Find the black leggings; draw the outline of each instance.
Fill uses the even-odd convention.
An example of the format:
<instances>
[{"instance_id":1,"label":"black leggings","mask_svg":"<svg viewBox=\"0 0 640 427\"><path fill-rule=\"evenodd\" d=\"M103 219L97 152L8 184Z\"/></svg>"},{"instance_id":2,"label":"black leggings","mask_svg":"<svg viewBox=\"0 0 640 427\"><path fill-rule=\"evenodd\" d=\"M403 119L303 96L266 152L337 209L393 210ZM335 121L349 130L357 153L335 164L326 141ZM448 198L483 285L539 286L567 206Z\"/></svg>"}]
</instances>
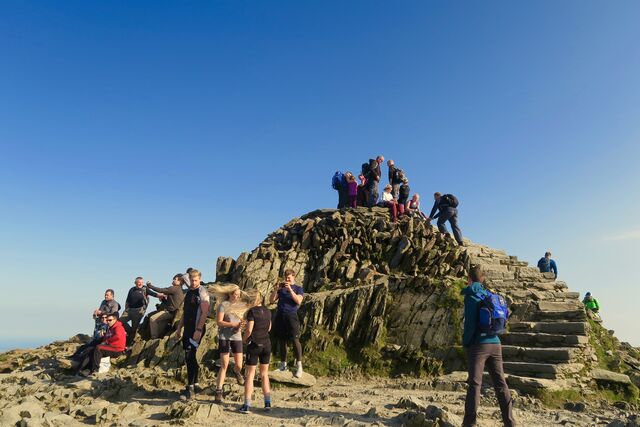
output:
<instances>
[{"instance_id":1,"label":"black leggings","mask_svg":"<svg viewBox=\"0 0 640 427\"><path fill-rule=\"evenodd\" d=\"M297 361L302 361L302 349L300 341L298 337L296 337L291 339L293 343L295 356ZM280 352L282 361L286 361L287 357L287 347L288 341L282 338L279 340L280 344Z\"/></svg>"},{"instance_id":2,"label":"black leggings","mask_svg":"<svg viewBox=\"0 0 640 427\"><path fill-rule=\"evenodd\" d=\"M193 385L197 383L198 376L199 372L199 365L197 361L196 356L197 348L190 346L185 350L185 360L187 369L187 373L188 385Z\"/></svg>"}]
</instances>

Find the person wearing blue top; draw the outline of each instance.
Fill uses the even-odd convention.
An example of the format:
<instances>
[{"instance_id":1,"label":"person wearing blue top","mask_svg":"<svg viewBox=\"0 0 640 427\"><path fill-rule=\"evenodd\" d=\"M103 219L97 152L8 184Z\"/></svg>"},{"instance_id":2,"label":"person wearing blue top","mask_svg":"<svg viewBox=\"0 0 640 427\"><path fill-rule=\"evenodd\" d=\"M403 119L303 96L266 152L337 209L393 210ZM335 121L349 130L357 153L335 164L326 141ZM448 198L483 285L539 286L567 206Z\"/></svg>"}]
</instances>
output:
<instances>
[{"instance_id":1,"label":"person wearing blue top","mask_svg":"<svg viewBox=\"0 0 640 427\"><path fill-rule=\"evenodd\" d=\"M516 425L512 412L512 398L503 371L501 342L497 335L483 335L479 329L479 316L480 302L483 296L487 295L487 291L483 286L484 274L479 266L472 266L469 275L468 286L462 289L461 293L464 297L464 322L463 345L466 349L468 361L468 389L465 404L465 413L462 427L476 426L477 410L481 395L482 378L485 365L492 379L502 415L504 426L511 427Z\"/></svg>"},{"instance_id":2,"label":"person wearing blue top","mask_svg":"<svg viewBox=\"0 0 640 427\"><path fill-rule=\"evenodd\" d=\"M294 375L297 379L303 375L302 362L302 349L300 341L300 326L297 311L304 297L304 293L303 288L295 283L295 271L288 269L284 273L285 278L284 282L279 284L272 292L270 296L270 304L277 302L277 307L273 330L278 339L280 346L280 364L279 368L282 372L287 370L287 341L293 341L296 360L296 371Z\"/></svg>"},{"instance_id":3,"label":"person wearing blue top","mask_svg":"<svg viewBox=\"0 0 640 427\"><path fill-rule=\"evenodd\" d=\"M551 252L546 252L544 257L539 260L537 265L540 271L544 273L547 272L553 272L557 280L558 275L558 271L556 262L550 257L552 256Z\"/></svg>"}]
</instances>

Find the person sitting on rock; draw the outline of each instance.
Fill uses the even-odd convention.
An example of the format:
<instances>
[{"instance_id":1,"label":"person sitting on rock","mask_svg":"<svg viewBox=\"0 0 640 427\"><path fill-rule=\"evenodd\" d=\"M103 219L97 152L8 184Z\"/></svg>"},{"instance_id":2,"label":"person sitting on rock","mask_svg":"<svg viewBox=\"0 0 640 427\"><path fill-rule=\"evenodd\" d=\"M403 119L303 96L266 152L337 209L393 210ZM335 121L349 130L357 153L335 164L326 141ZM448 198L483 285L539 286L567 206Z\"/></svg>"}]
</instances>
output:
<instances>
[{"instance_id":1,"label":"person sitting on rock","mask_svg":"<svg viewBox=\"0 0 640 427\"><path fill-rule=\"evenodd\" d=\"M455 239L460 246L464 245L460 229L457 222L458 216L457 205L458 207L458 201L456 197L450 194L442 195L439 191L434 194L434 204L428 219L429 220L438 218L437 227L441 233L448 234L448 233L445 223L449 221Z\"/></svg>"},{"instance_id":2,"label":"person sitting on rock","mask_svg":"<svg viewBox=\"0 0 640 427\"><path fill-rule=\"evenodd\" d=\"M595 314L598 314L600 308L599 305L598 301L592 296L591 292L587 292L582 302L583 302L584 305L586 310Z\"/></svg>"},{"instance_id":3,"label":"person sitting on rock","mask_svg":"<svg viewBox=\"0 0 640 427\"><path fill-rule=\"evenodd\" d=\"M197 349L206 330L206 322L209 311L210 303L210 298L207 289L201 286L201 273L195 269L191 269L189 273L189 278L190 286L183 300L183 316L178 325L176 332L177 339L181 339L185 355L185 362L187 370L187 384L184 392L181 396L181 400L186 400L195 399L195 385L197 382L199 370L199 365L196 356Z\"/></svg>"},{"instance_id":4,"label":"person sitting on rock","mask_svg":"<svg viewBox=\"0 0 640 427\"><path fill-rule=\"evenodd\" d=\"M472 266L469 273L468 286L460 291L464 297L464 321L463 344L467 354L468 380L468 388L465 403L465 413L462 425L466 427L476 426L477 410L481 395L482 378L485 366L491 377L502 415L504 426L509 427L516 425L512 412L513 401L503 372L502 353L500 338L496 335L485 335L480 331L479 322L480 303L482 296L486 296L487 292L483 286L484 274L479 266Z\"/></svg>"},{"instance_id":5,"label":"person sitting on rock","mask_svg":"<svg viewBox=\"0 0 640 427\"><path fill-rule=\"evenodd\" d=\"M156 295L162 302L156 306L157 310L148 314L147 317L149 324L149 331L151 340L164 336L167 328L174 320L176 313L183 304L184 296L183 286L185 283L184 275L178 272L173 278L171 286L162 288L154 286L151 282L147 282L147 288L152 291L157 293Z\"/></svg>"},{"instance_id":6,"label":"person sitting on rock","mask_svg":"<svg viewBox=\"0 0 640 427\"><path fill-rule=\"evenodd\" d=\"M351 172L345 172L346 179L348 196L348 207L354 208L357 207L358 185L355 178Z\"/></svg>"},{"instance_id":7,"label":"person sitting on rock","mask_svg":"<svg viewBox=\"0 0 640 427\"><path fill-rule=\"evenodd\" d=\"M280 344L280 363L279 370L283 371L287 371L287 342L292 340L294 347L296 362L296 371L294 375L297 378L301 378L303 373L302 362L302 347L300 341L300 326L297 312L299 307L303 300L304 296L303 288L295 283L295 271L288 269L284 273L285 279L283 283L279 283L270 296L270 304L278 302L274 324L274 332Z\"/></svg>"},{"instance_id":8,"label":"person sitting on rock","mask_svg":"<svg viewBox=\"0 0 640 427\"><path fill-rule=\"evenodd\" d=\"M392 220L395 223L397 220L399 210L402 215L404 212L404 206L399 204L393 197L392 192L391 194L392 189L391 185L387 185L384 189L381 198L381 200L378 205L382 207L386 207L389 208L391 214Z\"/></svg>"},{"instance_id":9,"label":"person sitting on rock","mask_svg":"<svg viewBox=\"0 0 640 427\"><path fill-rule=\"evenodd\" d=\"M358 178L360 182L357 187L357 206L363 207L367 207L368 205L369 196L368 191L366 185L366 179L364 175L360 174Z\"/></svg>"},{"instance_id":10,"label":"person sitting on rock","mask_svg":"<svg viewBox=\"0 0 640 427\"><path fill-rule=\"evenodd\" d=\"M244 378L242 374L243 354L242 332L241 331L242 322L241 320L248 307L246 303L241 300L243 293L238 286L234 284L228 285L217 285L213 286L212 291L216 298L217 305L216 310L216 322L218 326L218 337L220 364L215 393L215 403L222 403L223 386L230 359L229 354L232 353L234 360L234 373L239 385L244 385Z\"/></svg>"},{"instance_id":11,"label":"person sitting on rock","mask_svg":"<svg viewBox=\"0 0 640 427\"><path fill-rule=\"evenodd\" d=\"M147 289L147 288L142 277L137 277L134 281L134 286L129 290L125 305L125 309L120 319L127 334L127 346L130 346L133 342L134 338L146 311L148 304L148 295L157 296L156 292ZM131 320L131 325L127 324Z\"/></svg>"},{"instance_id":12,"label":"person sitting on rock","mask_svg":"<svg viewBox=\"0 0 640 427\"><path fill-rule=\"evenodd\" d=\"M270 410L271 406L270 394L269 367L271 352L271 344L269 334L271 327L271 312L263 305L264 299L263 295L259 291L255 291L253 307L249 309L246 315L246 328L244 333L243 340L247 345L247 350L246 373L244 395L244 403L239 411L243 413L248 413L253 392L253 386L256 367L259 363L261 381L265 410Z\"/></svg>"},{"instance_id":13,"label":"person sitting on rock","mask_svg":"<svg viewBox=\"0 0 640 427\"><path fill-rule=\"evenodd\" d=\"M537 265L541 273L553 272L557 280L558 273L557 264L551 257L552 256L551 252L547 251L544 256L539 260Z\"/></svg>"},{"instance_id":14,"label":"person sitting on rock","mask_svg":"<svg viewBox=\"0 0 640 427\"><path fill-rule=\"evenodd\" d=\"M405 211L408 215L412 216L416 215L426 220L427 218L425 214L420 210L420 197L418 193L415 193L411 199L411 200L407 201L405 207Z\"/></svg>"},{"instance_id":15,"label":"person sitting on rock","mask_svg":"<svg viewBox=\"0 0 640 427\"><path fill-rule=\"evenodd\" d=\"M97 321L92 339L89 342L78 347L74 353L70 356L67 358L70 359L78 364L81 363L87 353L93 349L96 346L102 342L109 328L107 321L108 314L101 314L98 319L99 323Z\"/></svg>"},{"instance_id":16,"label":"person sitting on rock","mask_svg":"<svg viewBox=\"0 0 640 427\"><path fill-rule=\"evenodd\" d=\"M97 372L100 366L101 359L104 357L115 357L119 356L125 351L126 345L126 333L122 324L118 318L118 313L116 312L108 315L106 320L109 327L101 343L92 348L86 354L86 360L78 365L81 370L89 361L90 365L89 372L81 371L80 373L86 376Z\"/></svg>"}]
</instances>

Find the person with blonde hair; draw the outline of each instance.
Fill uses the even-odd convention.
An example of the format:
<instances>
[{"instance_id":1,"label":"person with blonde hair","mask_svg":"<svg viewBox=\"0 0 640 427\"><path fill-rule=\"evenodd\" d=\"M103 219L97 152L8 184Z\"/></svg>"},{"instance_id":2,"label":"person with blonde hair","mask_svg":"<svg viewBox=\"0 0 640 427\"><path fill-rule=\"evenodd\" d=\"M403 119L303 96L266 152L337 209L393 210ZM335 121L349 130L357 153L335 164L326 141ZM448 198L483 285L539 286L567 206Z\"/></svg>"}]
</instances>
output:
<instances>
[{"instance_id":1,"label":"person with blonde hair","mask_svg":"<svg viewBox=\"0 0 640 427\"><path fill-rule=\"evenodd\" d=\"M206 330L206 322L210 306L210 298L207 289L201 285L201 274L197 269L192 269L189 273L189 278L190 286L184 297L183 304L183 316L178 325L176 332L177 339L182 339L182 343L185 354L185 362L187 369L187 385L183 394L181 394L181 400L188 400L195 399L195 385L197 382L199 370L199 365L196 356L197 349Z\"/></svg>"},{"instance_id":2,"label":"person with blonde hair","mask_svg":"<svg viewBox=\"0 0 640 427\"><path fill-rule=\"evenodd\" d=\"M264 400L265 410L269 411L271 407L269 375L269 367L271 352L271 343L269 335L271 328L271 312L263 305L264 297L259 291L253 289L254 295L254 300L253 307L249 309L246 315L246 328L244 333L243 340L247 344L247 354L244 403L239 411L243 413L248 413L251 405L251 400L253 392L253 383L258 361Z\"/></svg>"},{"instance_id":3,"label":"person with blonde hair","mask_svg":"<svg viewBox=\"0 0 640 427\"><path fill-rule=\"evenodd\" d=\"M244 378L241 373L243 361L243 348L241 327L243 318L251 302L246 293L242 291L238 285L232 284L225 285L216 285L212 287L212 292L216 298L216 322L218 326L218 337L220 360L220 368L218 372L217 383L215 394L215 403L221 403L223 394L222 389L229 364L229 353L232 352L235 364L234 373L237 381L240 385L244 385Z\"/></svg>"},{"instance_id":4,"label":"person with blonde hair","mask_svg":"<svg viewBox=\"0 0 640 427\"><path fill-rule=\"evenodd\" d=\"M408 215L412 216L416 215L426 220L427 218L425 214L420 210L420 197L418 193L414 193L412 198L406 202L405 211Z\"/></svg>"}]
</instances>

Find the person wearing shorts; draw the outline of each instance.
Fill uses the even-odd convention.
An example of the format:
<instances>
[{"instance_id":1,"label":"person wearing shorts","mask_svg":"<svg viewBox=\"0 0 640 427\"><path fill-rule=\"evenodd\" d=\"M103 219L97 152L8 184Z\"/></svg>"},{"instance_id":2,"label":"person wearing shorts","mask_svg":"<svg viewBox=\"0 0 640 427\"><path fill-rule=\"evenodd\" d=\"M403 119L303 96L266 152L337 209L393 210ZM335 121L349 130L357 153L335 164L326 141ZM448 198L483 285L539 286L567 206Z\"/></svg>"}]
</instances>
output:
<instances>
[{"instance_id":1,"label":"person wearing shorts","mask_svg":"<svg viewBox=\"0 0 640 427\"><path fill-rule=\"evenodd\" d=\"M239 411L243 413L248 413L253 392L253 383L257 365L259 362L262 388L264 399L265 410L270 410L271 406L270 396L269 369L271 350L271 345L269 334L271 327L271 313L263 304L263 295L256 291L255 304L247 313L246 318L246 327L243 340L248 343L247 348L247 353L244 404Z\"/></svg>"},{"instance_id":2,"label":"person wearing shorts","mask_svg":"<svg viewBox=\"0 0 640 427\"><path fill-rule=\"evenodd\" d=\"M218 327L218 336L220 363L220 368L218 372L217 383L215 393L215 403L221 403L223 394L222 390L229 364L229 354L232 353L234 360L234 373L237 381L240 385L244 385L244 378L241 373L243 361L243 348L241 326L241 317L246 311L247 305L241 301L242 292L236 284L229 285L217 285L213 286L212 290L216 298L218 305L216 309L216 319Z\"/></svg>"},{"instance_id":3,"label":"person wearing shorts","mask_svg":"<svg viewBox=\"0 0 640 427\"><path fill-rule=\"evenodd\" d=\"M278 302L276 314L274 322L274 333L278 339L280 346L280 363L279 370L283 371L287 371L287 342L292 340L294 348L296 360L296 371L294 375L297 379L303 375L302 362L302 349L300 341L300 326L297 311L304 298L304 293L303 288L295 283L295 272L289 269L285 271L285 281L277 286L270 295L270 303Z\"/></svg>"}]
</instances>

